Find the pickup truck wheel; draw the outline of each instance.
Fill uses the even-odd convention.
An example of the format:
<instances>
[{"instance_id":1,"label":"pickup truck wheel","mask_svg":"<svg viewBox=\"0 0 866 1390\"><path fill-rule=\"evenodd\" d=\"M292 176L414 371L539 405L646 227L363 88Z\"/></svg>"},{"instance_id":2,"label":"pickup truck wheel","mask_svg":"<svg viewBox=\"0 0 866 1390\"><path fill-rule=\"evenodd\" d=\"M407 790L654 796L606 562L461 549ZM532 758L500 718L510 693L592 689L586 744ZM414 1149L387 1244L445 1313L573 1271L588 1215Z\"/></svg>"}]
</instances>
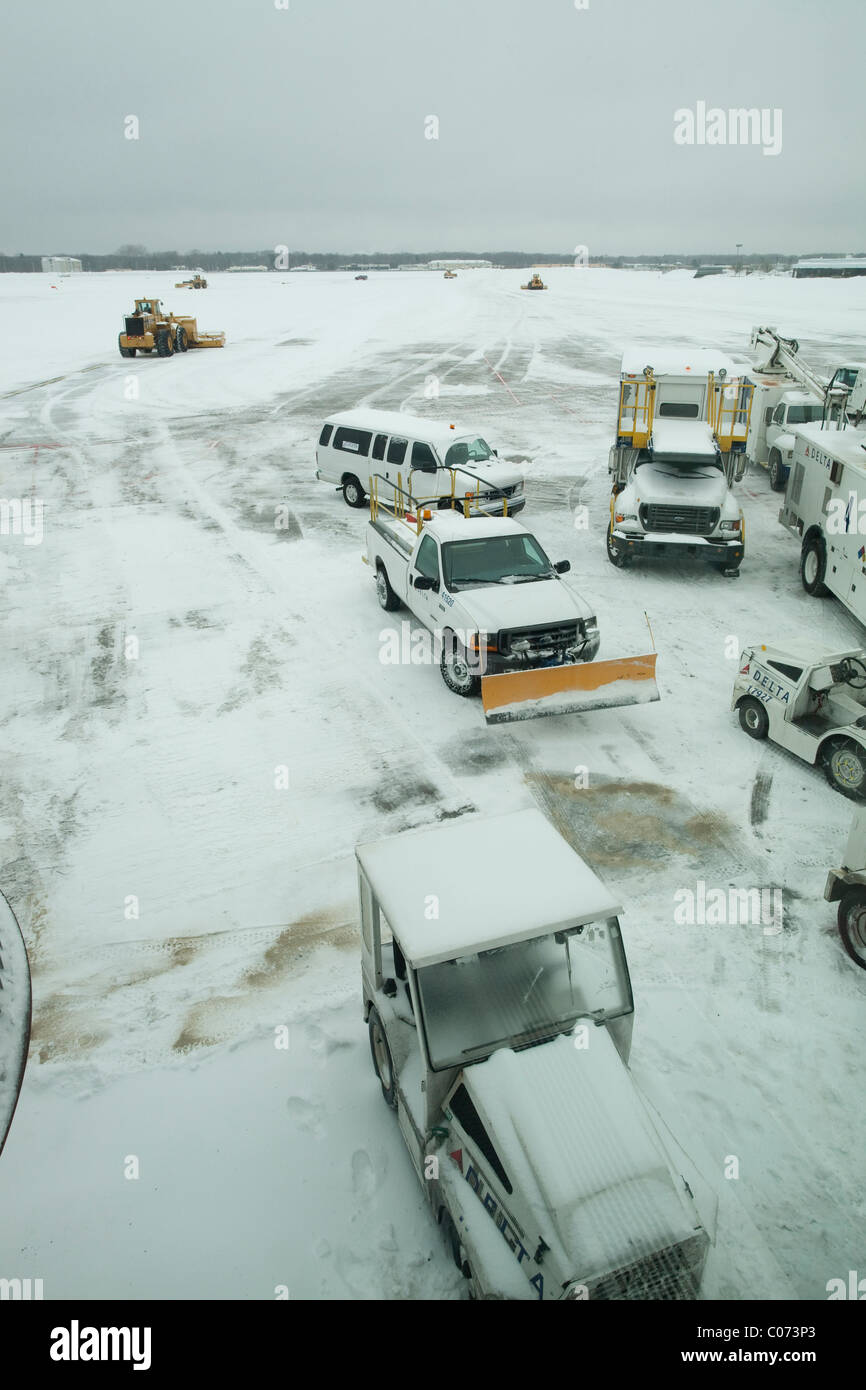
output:
<instances>
[{"instance_id":1,"label":"pickup truck wheel","mask_svg":"<svg viewBox=\"0 0 866 1390\"><path fill-rule=\"evenodd\" d=\"M344 499L349 506L355 508L362 508L365 503L366 494L360 481L352 474L343 479L342 488Z\"/></svg>"},{"instance_id":2,"label":"pickup truck wheel","mask_svg":"<svg viewBox=\"0 0 866 1390\"><path fill-rule=\"evenodd\" d=\"M827 590L823 582L826 570L826 549L823 537L814 535L803 545L800 570L802 585L806 592L812 596L821 597L827 595Z\"/></svg>"},{"instance_id":3,"label":"pickup truck wheel","mask_svg":"<svg viewBox=\"0 0 866 1390\"><path fill-rule=\"evenodd\" d=\"M760 740L767 737L769 725L769 718L762 702L753 698L746 698L740 704L738 708L739 721L742 729L753 739Z\"/></svg>"},{"instance_id":4,"label":"pickup truck wheel","mask_svg":"<svg viewBox=\"0 0 866 1390\"><path fill-rule=\"evenodd\" d=\"M389 1107L396 1109L396 1092L392 1058L384 1029L380 1017L375 1009L371 1009L368 1021L368 1029L372 1056L375 1070L381 1085L384 1098Z\"/></svg>"},{"instance_id":5,"label":"pickup truck wheel","mask_svg":"<svg viewBox=\"0 0 866 1390\"><path fill-rule=\"evenodd\" d=\"M393 590L388 579L384 566L380 564L377 568L376 579L377 596L381 607L386 611L396 611L400 606L400 599Z\"/></svg>"},{"instance_id":6,"label":"pickup truck wheel","mask_svg":"<svg viewBox=\"0 0 866 1390\"><path fill-rule=\"evenodd\" d=\"M480 676L474 675L464 648L452 633L445 633L444 637L440 665L442 677L447 687L453 692L465 698L472 698L480 692Z\"/></svg>"},{"instance_id":7,"label":"pickup truck wheel","mask_svg":"<svg viewBox=\"0 0 866 1390\"><path fill-rule=\"evenodd\" d=\"M775 491L783 491L785 488L785 480L782 475L782 463L781 456L778 450L772 449L769 460L769 479L771 487Z\"/></svg>"},{"instance_id":8,"label":"pickup truck wheel","mask_svg":"<svg viewBox=\"0 0 866 1390\"><path fill-rule=\"evenodd\" d=\"M854 962L862 968L866 970L866 886L852 886L846 890L839 904L837 919L839 932L846 951Z\"/></svg>"},{"instance_id":9,"label":"pickup truck wheel","mask_svg":"<svg viewBox=\"0 0 866 1390\"><path fill-rule=\"evenodd\" d=\"M866 799L866 750L851 739L836 739L822 750L825 773L832 787L850 799L859 800Z\"/></svg>"},{"instance_id":10,"label":"pickup truck wheel","mask_svg":"<svg viewBox=\"0 0 866 1390\"><path fill-rule=\"evenodd\" d=\"M624 568L628 562L628 556L624 550L618 547L612 536L612 525L609 524L607 531L606 544L608 560L617 568Z\"/></svg>"}]
</instances>

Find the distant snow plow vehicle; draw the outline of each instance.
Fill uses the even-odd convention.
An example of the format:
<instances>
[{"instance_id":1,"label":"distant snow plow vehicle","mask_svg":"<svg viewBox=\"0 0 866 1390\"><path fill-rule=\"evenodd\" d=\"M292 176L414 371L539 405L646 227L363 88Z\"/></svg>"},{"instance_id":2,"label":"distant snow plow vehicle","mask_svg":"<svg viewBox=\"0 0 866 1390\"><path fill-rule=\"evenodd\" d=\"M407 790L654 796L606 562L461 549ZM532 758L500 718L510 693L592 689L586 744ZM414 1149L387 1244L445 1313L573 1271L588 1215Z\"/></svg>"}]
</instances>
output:
<instances>
[{"instance_id":1,"label":"distant snow plow vehicle","mask_svg":"<svg viewBox=\"0 0 866 1390\"><path fill-rule=\"evenodd\" d=\"M203 276L196 274L193 278L182 282L176 282L175 288L201 289L207 288L207 281Z\"/></svg>"},{"instance_id":2,"label":"distant snow plow vehicle","mask_svg":"<svg viewBox=\"0 0 866 1390\"><path fill-rule=\"evenodd\" d=\"M857 965L866 971L866 809L856 808L844 853L843 867L829 871L824 894L825 900L838 902L837 924L845 950Z\"/></svg>"},{"instance_id":3,"label":"distant snow plow vehicle","mask_svg":"<svg viewBox=\"0 0 866 1390\"><path fill-rule=\"evenodd\" d=\"M655 677L656 653L594 661L600 641L596 616L588 604L561 581L571 566L567 560L553 565L535 537L507 514L507 497L500 517L483 513L478 480L467 470L454 468L451 499L413 497L400 481L370 478L371 519L367 529L366 561L375 575L380 606L390 612L404 605L434 635L433 652L449 690L466 698L481 694L487 724L514 722L536 717L651 702L660 699ZM387 487L388 502L380 496L380 482Z\"/></svg>"},{"instance_id":4,"label":"distant snow plow vehicle","mask_svg":"<svg viewBox=\"0 0 866 1390\"><path fill-rule=\"evenodd\" d=\"M451 270L445 270L443 278L448 279L457 278L457 273Z\"/></svg>"},{"instance_id":5,"label":"distant snow plow vehicle","mask_svg":"<svg viewBox=\"0 0 866 1390\"><path fill-rule=\"evenodd\" d=\"M526 1300L664 1300L697 1298L710 1236L693 1193L706 1192L706 1184L669 1133L654 1121L628 1070L634 1005L616 898L536 808L490 817L469 817L358 846L363 1006L374 1067L385 1101L395 1112L417 1175L456 1264L475 1298ZM435 916L422 906L436 901Z\"/></svg>"},{"instance_id":6,"label":"distant snow plow vehicle","mask_svg":"<svg viewBox=\"0 0 866 1390\"><path fill-rule=\"evenodd\" d=\"M547 289L547 285L543 283L541 276L537 272L532 274L530 280L525 284L521 285L521 289L526 290L543 290Z\"/></svg>"},{"instance_id":7,"label":"distant snow plow vehicle","mask_svg":"<svg viewBox=\"0 0 866 1390\"><path fill-rule=\"evenodd\" d=\"M124 328L118 339L120 355L125 358L135 357L137 352L152 353L165 357L194 348L224 347L226 335L222 332L206 332L199 330L194 317L166 312L160 299L136 299L133 313L125 317Z\"/></svg>"},{"instance_id":8,"label":"distant snow plow vehicle","mask_svg":"<svg viewBox=\"0 0 866 1390\"><path fill-rule=\"evenodd\" d=\"M737 711L742 729L757 741L768 737L808 763L822 765L830 785L846 797L858 800L866 799L866 650L828 651L795 643L753 645L742 650L730 708Z\"/></svg>"},{"instance_id":9,"label":"distant snow plow vehicle","mask_svg":"<svg viewBox=\"0 0 866 1390\"><path fill-rule=\"evenodd\" d=\"M27 950L17 921L5 896L0 892L0 1153L3 1148L12 1122L22 1084L28 1051L31 1023L31 981Z\"/></svg>"}]
</instances>

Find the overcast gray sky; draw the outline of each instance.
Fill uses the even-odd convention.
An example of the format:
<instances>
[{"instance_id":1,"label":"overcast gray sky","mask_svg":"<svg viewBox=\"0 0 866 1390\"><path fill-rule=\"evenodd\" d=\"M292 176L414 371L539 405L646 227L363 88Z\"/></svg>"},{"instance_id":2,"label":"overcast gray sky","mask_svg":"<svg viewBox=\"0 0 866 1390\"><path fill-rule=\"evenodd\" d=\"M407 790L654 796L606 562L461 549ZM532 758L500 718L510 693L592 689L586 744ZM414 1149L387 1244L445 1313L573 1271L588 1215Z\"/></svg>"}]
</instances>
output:
<instances>
[{"instance_id":1,"label":"overcast gray sky","mask_svg":"<svg viewBox=\"0 0 866 1390\"><path fill-rule=\"evenodd\" d=\"M6 10L0 73L0 251L105 252L131 241L156 249L249 249L283 245L310 250L560 249L586 245L592 253L728 250L866 250L863 159L866 4L861 0L577 0L464 0L47 0ZM760 145L679 145L674 142L674 111L709 107L781 109L782 152L765 156ZM138 117L139 139L124 138L127 116ZM428 116L438 117L438 139L424 138Z\"/></svg>"}]
</instances>

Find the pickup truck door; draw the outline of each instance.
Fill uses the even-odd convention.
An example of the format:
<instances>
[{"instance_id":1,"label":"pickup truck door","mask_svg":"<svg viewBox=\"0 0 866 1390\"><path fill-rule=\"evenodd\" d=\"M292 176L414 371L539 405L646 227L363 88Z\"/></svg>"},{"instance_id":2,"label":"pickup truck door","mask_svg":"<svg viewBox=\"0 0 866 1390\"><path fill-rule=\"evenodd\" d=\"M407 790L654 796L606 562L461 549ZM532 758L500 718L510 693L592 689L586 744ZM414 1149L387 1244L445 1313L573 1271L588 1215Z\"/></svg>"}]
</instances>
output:
<instances>
[{"instance_id":1,"label":"pickup truck door","mask_svg":"<svg viewBox=\"0 0 866 1390\"><path fill-rule=\"evenodd\" d=\"M442 581L439 549L432 536L428 534L422 536L420 543L409 563L407 577L409 606L429 629L442 628L447 608L441 596ZM413 584L417 576L434 579L436 585L435 589L416 589Z\"/></svg>"}]
</instances>

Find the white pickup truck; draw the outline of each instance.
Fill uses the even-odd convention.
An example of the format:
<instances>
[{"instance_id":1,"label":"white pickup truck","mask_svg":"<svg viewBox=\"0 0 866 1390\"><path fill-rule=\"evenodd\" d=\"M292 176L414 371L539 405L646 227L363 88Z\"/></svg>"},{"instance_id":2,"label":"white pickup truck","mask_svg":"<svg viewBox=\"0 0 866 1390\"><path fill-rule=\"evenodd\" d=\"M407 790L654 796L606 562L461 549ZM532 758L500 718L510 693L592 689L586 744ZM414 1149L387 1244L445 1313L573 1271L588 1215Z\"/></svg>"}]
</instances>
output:
<instances>
[{"instance_id":1,"label":"white pickup truck","mask_svg":"<svg viewBox=\"0 0 866 1390\"><path fill-rule=\"evenodd\" d=\"M562 582L561 575L570 569L568 560L553 564L535 537L515 520L464 515L458 511L430 512L417 531L407 520L379 513L367 526L367 561L375 575L378 599L383 610L394 611L403 604L440 641L440 672L449 690L466 697L478 694L483 676L593 660L601 640L593 608Z\"/></svg>"}]
</instances>

